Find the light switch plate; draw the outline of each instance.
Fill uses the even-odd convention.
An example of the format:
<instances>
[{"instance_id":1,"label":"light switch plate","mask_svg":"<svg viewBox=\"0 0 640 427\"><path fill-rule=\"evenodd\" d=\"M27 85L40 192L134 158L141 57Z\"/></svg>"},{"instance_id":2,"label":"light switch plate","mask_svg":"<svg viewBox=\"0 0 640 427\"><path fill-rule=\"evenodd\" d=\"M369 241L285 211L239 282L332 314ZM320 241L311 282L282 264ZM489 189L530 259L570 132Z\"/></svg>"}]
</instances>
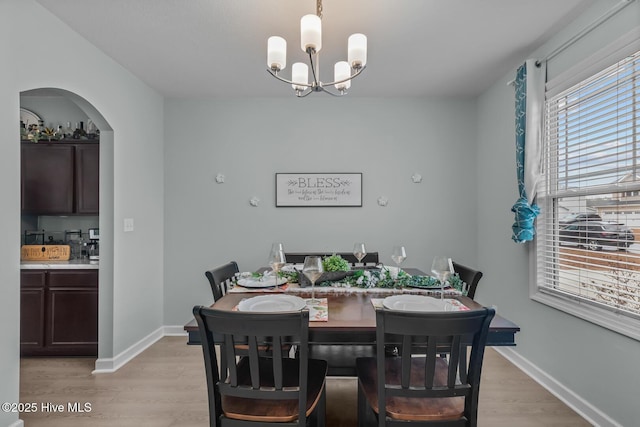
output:
<instances>
[{"instance_id":1,"label":"light switch plate","mask_svg":"<svg viewBox=\"0 0 640 427\"><path fill-rule=\"evenodd\" d=\"M134 231L134 219L132 218L125 218L124 221L124 232L130 232Z\"/></svg>"}]
</instances>

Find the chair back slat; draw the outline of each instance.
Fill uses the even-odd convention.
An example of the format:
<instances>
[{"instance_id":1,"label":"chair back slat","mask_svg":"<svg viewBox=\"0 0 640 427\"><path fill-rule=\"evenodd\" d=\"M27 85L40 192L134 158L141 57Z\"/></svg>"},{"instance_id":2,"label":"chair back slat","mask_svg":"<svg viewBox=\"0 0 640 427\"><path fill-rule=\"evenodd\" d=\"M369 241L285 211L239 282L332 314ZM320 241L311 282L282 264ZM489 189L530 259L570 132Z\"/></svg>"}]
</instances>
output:
<instances>
[{"instance_id":1,"label":"chair back slat","mask_svg":"<svg viewBox=\"0 0 640 427\"><path fill-rule=\"evenodd\" d=\"M411 365L410 361L411 355L412 350L411 349L413 344L411 336L407 335L403 337L402 344L402 351L401 356L403 359L401 374L401 384L402 388L408 388L410 384L411 369Z\"/></svg>"},{"instance_id":2,"label":"chair back slat","mask_svg":"<svg viewBox=\"0 0 640 427\"><path fill-rule=\"evenodd\" d=\"M227 365L227 361L234 361L236 358L236 353L235 340L232 335L224 335L224 346L222 346L220 350L225 356L220 358L223 360L221 374L221 380L224 380L228 374L229 381L234 387L238 385L238 380L237 371L236 367L234 363L228 364Z\"/></svg>"},{"instance_id":3,"label":"chair back slat","mask_svg":"<svg viewBox=\"0 0 640 427\"><path fill-rule=\"evenodd\" d=\"M461 343L461 335L456 335L451 337L451 341L452 341L450 349L449 358L448 375L447 382L447 386L451 388L455 386L456 380L459 375L458 371L460 368L459 361L460 363Z\"/></svg>"},{"instance_id":4,"label":"chair back slat","mask_svg":"<svg viewBox=\"0 0 640 427\"><path fill-rule=\"evenodd\" d=\"M283 380L282 357L283 357L282 350L282 337L274 337L273 340L272 346L274 381L274 386L276 390L281 390L283 387Z\"/></svg>"},{"instance_id":5,"label":"chair back slat","mask_svg":"<svg viewBox=\"0 0 640 427\"><path fill-rule=\"evenodd\" d=\"M427 336L427 343L425 363L425 375L424 388L432 388L434 384L435 376L435 368L436 358L438 347L437 338L433 336Z\"/></svg>"},{"instance_id":6,"label":"chair back slat","mask_svg":"<svg viewBox=\"0 0 640 427\"><path fill-rule=\"evenodd\" d=\"M250 370L251 381L251 385L253 389L260 389L260 376L259 355L258 348L257 337L253 336L247 336L248 345L249 349L248 350Z\"/></svg>"}]
</instances>

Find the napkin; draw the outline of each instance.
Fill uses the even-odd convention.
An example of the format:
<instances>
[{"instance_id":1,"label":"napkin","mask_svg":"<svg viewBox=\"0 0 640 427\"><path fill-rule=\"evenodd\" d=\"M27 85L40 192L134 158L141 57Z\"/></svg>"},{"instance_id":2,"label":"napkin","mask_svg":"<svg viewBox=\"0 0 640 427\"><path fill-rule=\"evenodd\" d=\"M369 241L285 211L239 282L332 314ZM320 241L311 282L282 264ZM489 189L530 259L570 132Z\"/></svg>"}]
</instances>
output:
<instances>
[{"instance_id":1,"label":"napkin","mask_svg":"<svg viewBox=\"0 0 640 427\"><path fill-rule=\"evenodd\" d=\"M310 321L328 321L328 298L316 298L318 301L318 303L312 305L307 301L307 306L309 313Z\"/></svg>"},{"instance_id":2,"label":"napkin","mask_svg":"<svg viewBox=\"0 0 640 427\"><path fill-rule=\"evenodd\" d=\"M375 309L379 309L383 308L383 302L384 298L371 298L370 300L372 304Z\"/></svg>"}]
</instances>

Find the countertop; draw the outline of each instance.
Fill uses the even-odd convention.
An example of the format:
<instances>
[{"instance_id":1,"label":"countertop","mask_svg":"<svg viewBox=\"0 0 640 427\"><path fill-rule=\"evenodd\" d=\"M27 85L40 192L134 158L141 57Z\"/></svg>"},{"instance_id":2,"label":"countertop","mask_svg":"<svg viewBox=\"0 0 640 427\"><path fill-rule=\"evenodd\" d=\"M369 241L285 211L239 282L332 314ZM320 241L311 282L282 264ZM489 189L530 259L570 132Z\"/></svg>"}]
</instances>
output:
<instances>
[{"instance_id":1,"label":"countertop","mask_svg":"<svg viewBox=\"0 0 640 427\"><path fill-rule=\"evenodd\" d=\"M20 268L24 270L25 269L99 269L99 262L90 262L87 260L70 260L68 261L21 261Z\"/></svg>"}]
</instances>

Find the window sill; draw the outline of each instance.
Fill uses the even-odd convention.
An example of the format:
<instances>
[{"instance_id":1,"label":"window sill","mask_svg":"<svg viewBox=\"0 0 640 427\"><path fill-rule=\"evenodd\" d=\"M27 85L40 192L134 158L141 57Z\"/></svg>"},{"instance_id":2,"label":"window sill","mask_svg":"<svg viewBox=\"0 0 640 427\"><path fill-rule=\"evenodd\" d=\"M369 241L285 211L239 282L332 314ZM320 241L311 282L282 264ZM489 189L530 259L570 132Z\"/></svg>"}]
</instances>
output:
<instances>
[{"instance_id":1,"label":"window sill","mask_svg":"<svg viewBox=\"0 0 640 427\"><path fill-rule=\"evenodd\" d=\"M546 291L538 290L530 295L531 299L592 323L626 336L635 340L640 341L640 320L621 314L614 313L608 310L605 310L593 305L575 300L550 291Z\"/></svg>"}]
</instances>

